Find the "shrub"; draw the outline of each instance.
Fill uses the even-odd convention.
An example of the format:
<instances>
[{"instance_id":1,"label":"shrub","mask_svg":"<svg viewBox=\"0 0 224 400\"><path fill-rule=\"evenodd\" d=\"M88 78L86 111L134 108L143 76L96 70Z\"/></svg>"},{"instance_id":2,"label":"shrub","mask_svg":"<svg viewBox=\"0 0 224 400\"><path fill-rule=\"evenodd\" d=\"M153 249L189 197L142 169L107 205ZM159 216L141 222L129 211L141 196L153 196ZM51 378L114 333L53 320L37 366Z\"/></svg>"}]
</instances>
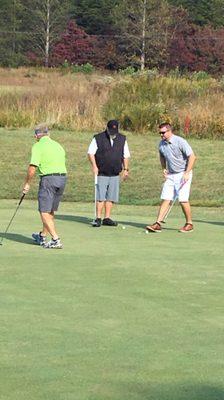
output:
<instances>
[{"instance_id":1,"label":"shrub","mask_svg":"<svg viewBox=\"0 0 224 400\"><path fill-rule=\"evenodd\" d=\"M157 76L153 79L145 75L130 77L116 86L104 108L104 114L106 118L116 117L120 121L123 128L132 130L138 132L146 132L150 130L156 130L159 123L165 121L169 121L175 128L192 136L220 138L224 136L224 117L222 117L222 109L224 105L224 96L219 82L208 75L198 73L194 78L185 76L174 78L170 76ZM186 117L187 121L188 130L186 128Z\"/></svg>"},{"instance_id":2,"label":"shrub","mask_svg":"<svg viewBox=\"0 0 224 400\"><path fill-rule=\"evenodd\" d=\"M78 65L76 64L71 66L71 72L74 73L80 73L89 74L94 72L95 70L94 66L89 63L85 63L87 64Z\"/></svg>"},{"instance_id":3,"label":"shrub","mask_svg":"<svg viewBox=\"0 0 224 400\"><path fill-rule=\"evenodd\" d=\"M211 78L210 74L208 72L204 71L200 71L192 73L191 78L193 80L199 81L202 80L207 80Z\"/></svg>"},{"instance_id":4,"label":"shrub","mask_svg":"<svg viewBox=\"0 0 224 400\"><path fill-rule=\"evenodd\" d=\"M134 67L130 66L129 66L124 69L119 69L119 73L121 73L123 75L134 75L136 73L136 69Z\"/></svg>"}]
</instances>

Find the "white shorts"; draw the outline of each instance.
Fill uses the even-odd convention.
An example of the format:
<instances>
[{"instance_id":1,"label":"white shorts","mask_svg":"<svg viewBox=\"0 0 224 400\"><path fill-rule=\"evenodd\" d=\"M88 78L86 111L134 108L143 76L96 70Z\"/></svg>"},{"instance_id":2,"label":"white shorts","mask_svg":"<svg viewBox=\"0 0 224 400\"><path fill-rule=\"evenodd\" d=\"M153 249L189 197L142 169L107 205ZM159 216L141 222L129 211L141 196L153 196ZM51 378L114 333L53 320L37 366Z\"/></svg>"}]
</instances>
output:
<instances>
[{"instance_id":1,"label":"white shorts","mask_svg":"<svg viewBox=\"0 0 224 400\"><path fill-rule=\"evenodd\" d=\"M177 196L179 202L187 202L189 199L191 185L192 177L192 172L191 170L189 180L181 187L182 182L182 178L184 174L184 172L173 174L168 174L165 182L162 189L161 198L163 200L168 200L172 201Z\"/></svg>"}]
</instances>

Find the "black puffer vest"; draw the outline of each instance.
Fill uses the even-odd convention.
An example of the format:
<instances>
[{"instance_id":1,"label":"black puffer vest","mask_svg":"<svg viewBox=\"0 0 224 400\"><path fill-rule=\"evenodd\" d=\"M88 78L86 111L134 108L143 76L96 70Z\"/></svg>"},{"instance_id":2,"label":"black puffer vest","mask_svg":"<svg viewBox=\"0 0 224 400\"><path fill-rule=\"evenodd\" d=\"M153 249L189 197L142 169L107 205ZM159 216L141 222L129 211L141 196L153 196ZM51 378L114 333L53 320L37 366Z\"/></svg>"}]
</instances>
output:
<instances>
[{"instance_id":1,"label":"black puffer vest","mask_svg":"<svg viewBox=\"0 0 224 400\"><path fill-rule=\"evenodd\" d=\"M123 134L118 133L113 141L113 146L111 146L110 137L106 130L103 132L98 134L94 136L98 147L97 151L95 155L96 163L99 170L99 175L108 176L117 176L122 171L123 161L124 146L125 144L126 138Z\"/></svg>"}]
</instances>

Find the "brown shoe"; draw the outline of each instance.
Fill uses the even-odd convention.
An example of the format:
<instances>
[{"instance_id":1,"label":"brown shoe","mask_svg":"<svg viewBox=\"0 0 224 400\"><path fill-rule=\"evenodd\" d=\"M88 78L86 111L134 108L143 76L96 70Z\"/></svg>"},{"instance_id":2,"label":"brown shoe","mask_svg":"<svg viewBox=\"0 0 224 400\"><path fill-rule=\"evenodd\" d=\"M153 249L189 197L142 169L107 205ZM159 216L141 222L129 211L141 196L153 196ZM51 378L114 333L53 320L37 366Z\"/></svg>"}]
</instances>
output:
<instances>
[{"instance_id":1,"label":"brown shoe","mask_svg":"<svg viewBox=\"0 0 224 400\"><path fill-rule=\"evenodd\" d=\"M186 223L179 231L179 232L184 233L192 232L194 230L193 226L194 225L190 223Z\"/></svg>"},{"instance_id":2,"label":"brown shoe","mask_svg":"<svg viewBox=\"0 0 224 400\"><path fill-rule=\"evenodd\" d=\"M145 226L147 227L145 229L150 232L160 233L162 229L161 230L161 226L160 223L156 222L155 223L149 226Z\"/></svg>"}]
</instances>

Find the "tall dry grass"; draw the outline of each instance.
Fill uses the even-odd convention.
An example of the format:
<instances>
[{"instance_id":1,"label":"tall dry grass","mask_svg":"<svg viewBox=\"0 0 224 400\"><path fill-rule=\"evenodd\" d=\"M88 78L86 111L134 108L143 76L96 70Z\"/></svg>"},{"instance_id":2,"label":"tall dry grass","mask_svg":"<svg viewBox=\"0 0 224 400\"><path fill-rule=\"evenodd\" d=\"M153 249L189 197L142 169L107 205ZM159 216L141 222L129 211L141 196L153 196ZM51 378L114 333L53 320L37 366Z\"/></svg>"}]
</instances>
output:
<instances>
[{"instance_id":1,"label":"tall dry grass","mask_svg":"<svg viewBox=\"0 0 224 400\"><path fill-rule=\"evenodd\" d=\"M224 138L224 79L217 80L204 73L197 73L186 76L173 75L163 76L154 71L129 76L120 74L108 75L101 73L96 73L89 75L73 73L61 70L19 68L21 69L0 69L0 127L26 127L30 128L40 122L47 122L52 128L80 131L98 131L104 126L107 119L116 118L121 122L121 128L141 133L155 130L161 121L170 121L178 131L187 130L187 134L198 137Z\"/></svg>"},{"instance_id":2,"label":"tall dry grass","mask_svg":"<svg viewBox=\"0 0 224 400\"><path fill-rule=\"evenodd\" d=\"M101 129L104 122L101 110L103 106L107 101L110 88L113 83L113 79L95 74L90 77L82 74L64 74L59 71L40 71L21 69L15 74L15 70L8 71L0 70L0 126L5 127L32 127L41 121L45 121L52 127L59 129L84 130L92 130Z\"/></svg>"}]
</instances>

